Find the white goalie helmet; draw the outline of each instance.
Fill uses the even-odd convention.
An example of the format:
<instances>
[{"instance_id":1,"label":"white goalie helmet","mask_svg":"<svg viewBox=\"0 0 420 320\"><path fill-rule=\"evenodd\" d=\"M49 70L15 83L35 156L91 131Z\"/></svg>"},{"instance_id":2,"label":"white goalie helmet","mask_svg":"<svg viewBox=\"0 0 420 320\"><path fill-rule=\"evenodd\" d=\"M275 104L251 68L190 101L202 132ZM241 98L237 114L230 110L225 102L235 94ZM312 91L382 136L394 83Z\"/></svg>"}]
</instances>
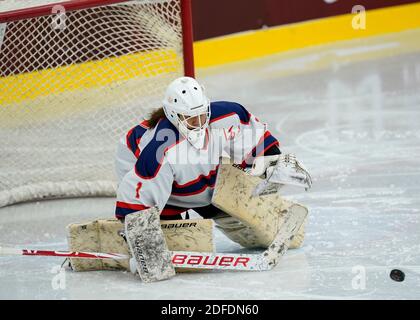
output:
<instances>
[{"instance_id":1,"label":"white goalie helmet","mask_svg":"<svg viewBox=\"0 0 420 320\"><path fill-rule=\"evenodd\" d=\"M196 80L190 77L180 77L173 81L168 87L165 94L163 102L163 107L166 117L177 127L179 131L195 148L200 149L204 146L206 133L209 124L210 116L210 100L206 95L203 86L199 84Z\"/></svg>"}]
</instances>

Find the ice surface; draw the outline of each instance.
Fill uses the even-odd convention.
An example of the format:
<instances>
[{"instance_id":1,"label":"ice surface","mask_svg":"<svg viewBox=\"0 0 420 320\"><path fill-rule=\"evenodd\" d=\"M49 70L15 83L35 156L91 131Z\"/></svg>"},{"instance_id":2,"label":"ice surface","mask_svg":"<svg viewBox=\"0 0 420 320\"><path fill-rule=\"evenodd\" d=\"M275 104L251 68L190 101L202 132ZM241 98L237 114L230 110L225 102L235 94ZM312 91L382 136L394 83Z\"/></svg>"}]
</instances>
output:
<instances>
[{"instance_id":1,"label":"ice surface","mask_svg":"<svg viewBox=\"0 0 420 320\"><path fill-rule=\"evenodd\" d=\"M213 100L223 99L237 101L268 123L273 134L279 138L283 152L296 154L313 175L313 189L306 193L299 189L288 189L287 196L310 207L310 216L304 248L288 251L275 270L260 273L240 272L214 272L181 274L168 281L145 284L129 273L115 272L59 273L61 258L27 257L0 257L0 299L375 299L420 299L420 289L420 168L420 30L385 36L340 43L276 55L261 59L198 71L198 78L202 80ZM78 222L98 217L113 217L114 199L72 199L22 204L0 209L0 243L5 246L53 249L66 249L65 226L71 222ZM237 251L240 247L216 232L216 243L219 251ZM405 281L399 283L390 279L389 274L396 267L406 273Z\"/></svg>"}]
</instances>

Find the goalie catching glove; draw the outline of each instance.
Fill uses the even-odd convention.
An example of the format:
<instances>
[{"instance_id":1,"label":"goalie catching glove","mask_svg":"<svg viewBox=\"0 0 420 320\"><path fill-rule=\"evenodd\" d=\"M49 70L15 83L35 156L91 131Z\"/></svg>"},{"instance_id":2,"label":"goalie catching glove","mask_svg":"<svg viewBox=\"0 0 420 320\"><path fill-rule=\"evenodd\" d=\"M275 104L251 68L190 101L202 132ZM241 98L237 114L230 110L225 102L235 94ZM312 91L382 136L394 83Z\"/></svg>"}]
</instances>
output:
<instances>
[{"instance_id":1,"label":"goalie catching glove","mask_svg":"<svg viewBox=\"0 0 420 320\"><path fill-rule=\"evenodd\" d=\"M295 154L287 154L285 155L277 155L261 157L257 157L254 161L250 174L254 176L262 176L264 179L255 189L253 193L254 196L277 192L283 185L291 185L304 187L306 191L312 186L312 179L308 171L302 163L297 160Z\"/></svg>"}]
</instances>

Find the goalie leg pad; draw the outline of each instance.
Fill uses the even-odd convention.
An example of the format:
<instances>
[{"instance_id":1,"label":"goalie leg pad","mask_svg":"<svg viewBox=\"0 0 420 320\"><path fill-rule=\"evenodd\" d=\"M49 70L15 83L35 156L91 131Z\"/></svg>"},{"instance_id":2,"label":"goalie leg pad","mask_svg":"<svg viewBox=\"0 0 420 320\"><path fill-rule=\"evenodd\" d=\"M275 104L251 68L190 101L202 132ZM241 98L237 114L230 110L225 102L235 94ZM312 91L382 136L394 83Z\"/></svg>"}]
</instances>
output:
<instances>
[{"instance_id":1,"label":"goalie leg pad","mask_svg":"<svg viewBox=\"0 0 420 320\"><path fill-rule=\"evenodd\" d=\"M261 246L266 248L272 242L283 222L286 215L291 211L305 209L307 212L307 208L301 205L282 198L278 193L255 197L253 195L253 191L258 184L263 180L260 177L252 176L237 165L230 163L229 159L224 158L219 168L215 188L212 199L212 204L238 220L248 228L234 229L235 232L228 232L229 228L225 229L225 234L231 233L232 240L249 247ZM238 240L247 237L247 241ZM253 232L253 236L249 236Z\"/></svg>"},{"instance_id":2,"label":"goalie leg pad","mask_svg":"<svg viewBox=\"0 0 420 320\"><path fill-rule=\"evenodd\" d=\"M226 214L227 215L220 215L215 217L214 220L216 224L216 228L228 237L228 238L244 247L249 248L266 247L270 244L265 243L261 243L257 235L259 231L257 228L252 228L246 225L236 218L230 216ZM296 249L302 247L303 245L305 233L305 228L306 218L302 224L297 233L293 237L290 242L289 249ZM292 210L296 211L298 207L294 206ZM279 228L282 226L279 224Z\"/></svg>"},{"instance_id":3,"label":"goalie leg pad","mask_svg":"<svg viewBox=\"0 0 420 320\"><path fill-rule=\"evenodd\" d=\"M123 229L124 225L117 219L100 219L84 223L75 223L67 226L67 238L70 251L83 251L92 252L117 253L129 255L129 250L127 244L123 238L119 235L119 231ZM84 259L70 258L70 262L71 266L74 271L114 270L129 270L129 260L95 259Z\"/></svg>"},{"instance_id":4,"label":"goalie leg pad","mask_svg":"<svg viewBox=\"0 0 420 320\"><path fill-rule=\"evenodd\" d=\"M83 223L76 223L70 224L67 228L69 251L105 252L103 253L118 253L130 255L128 246L126 242L120 235L120 231L124 230L124 224L116 219L100 219ZM162 220L160 222L169 250L178 251L214 252L213 224L213 220L209 219L192 219L190 220ZM79 259L71 258L70 261L73 271L80 271L111 270L130 270L129 264L129 260L121 260ZM177 272L195 271L198 269L179 269L178 267Z\"/></svg>"}]
</instances>

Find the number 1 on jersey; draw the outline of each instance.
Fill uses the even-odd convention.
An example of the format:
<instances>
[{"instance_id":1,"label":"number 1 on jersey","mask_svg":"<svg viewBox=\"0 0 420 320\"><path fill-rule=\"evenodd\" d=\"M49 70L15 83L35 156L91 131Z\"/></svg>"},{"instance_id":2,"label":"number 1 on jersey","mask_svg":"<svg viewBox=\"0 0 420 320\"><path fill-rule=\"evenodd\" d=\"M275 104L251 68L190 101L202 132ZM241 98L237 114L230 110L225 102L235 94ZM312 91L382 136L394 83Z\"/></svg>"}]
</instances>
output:
<instances>
[{"instance_id":1,"label":"number 1 on jersey","mask_svg":"<svg viewBox=\"0 0 420 320\"><path fill-rule=\"evenodd\" d=\"M135 198L138 199L140 198L140 194L139 193L142 186L142 184L140 181L137 185L136 190L136 194Z\"/></svg>"}]
</instances>

